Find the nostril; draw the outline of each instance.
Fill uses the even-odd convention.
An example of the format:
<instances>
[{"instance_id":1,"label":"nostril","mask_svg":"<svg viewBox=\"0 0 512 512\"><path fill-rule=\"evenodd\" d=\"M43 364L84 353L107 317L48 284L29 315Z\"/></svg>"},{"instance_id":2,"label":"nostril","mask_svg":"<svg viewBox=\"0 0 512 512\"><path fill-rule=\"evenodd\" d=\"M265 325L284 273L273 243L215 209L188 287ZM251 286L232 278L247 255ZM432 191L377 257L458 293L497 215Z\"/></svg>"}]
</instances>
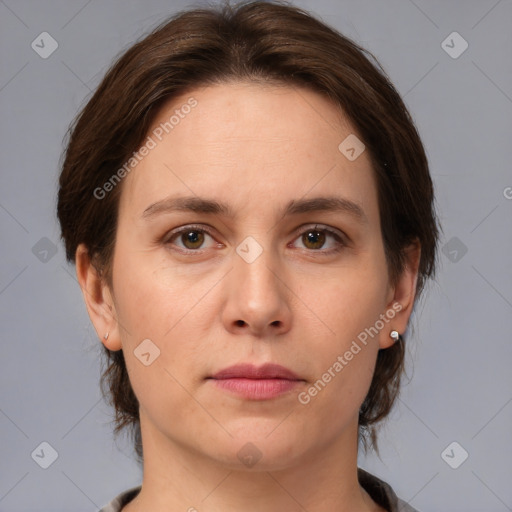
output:
<instances>
[{"instance_id":1,"label":"nostril","mask_svg":"<svg viewBox=\"0 0 512 512\"><path fill-rule=\"evenodd\" d=\"M245 322L241 320L237 320L239 321L236 321L236 325L240 327L243 327L245 324Z\"/></svg>"}]
</instances>

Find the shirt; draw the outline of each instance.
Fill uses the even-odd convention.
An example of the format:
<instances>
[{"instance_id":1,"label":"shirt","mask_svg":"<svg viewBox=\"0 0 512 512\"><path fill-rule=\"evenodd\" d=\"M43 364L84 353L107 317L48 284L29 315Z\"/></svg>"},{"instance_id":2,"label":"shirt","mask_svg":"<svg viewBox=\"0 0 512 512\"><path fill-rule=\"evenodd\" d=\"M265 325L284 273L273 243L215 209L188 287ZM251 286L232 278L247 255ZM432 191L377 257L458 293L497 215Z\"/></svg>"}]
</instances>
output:
<instances>
[{"instance_id":1,"label":"shirt","mask_svg":"<svg viewBox=\"0 0 512 512\"><path fill-rule=\"evenodd\" d=\"M358 467L358 479L360 484L377 504L385 509L389 512L419 512L406 502L397 497L390 485L377 477ZM140 485L123 492L102 508L99 512L121 512L122 508L137 496L141 489Z\"/></svg>"}]
</instances>

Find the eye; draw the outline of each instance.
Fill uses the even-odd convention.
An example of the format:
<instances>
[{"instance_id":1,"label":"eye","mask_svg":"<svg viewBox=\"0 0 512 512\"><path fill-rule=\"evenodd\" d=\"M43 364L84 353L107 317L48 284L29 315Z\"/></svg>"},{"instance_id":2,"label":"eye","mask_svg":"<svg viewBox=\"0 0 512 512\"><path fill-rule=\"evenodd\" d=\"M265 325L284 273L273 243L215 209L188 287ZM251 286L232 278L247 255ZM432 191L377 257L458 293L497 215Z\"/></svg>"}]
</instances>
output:
<instances>
[{"instance_id":1,"label":"eye","mask_svg":"<svg viewBox=\"0 0 512 512\"><path fill-rule=\"evenodd\" d=\"M166 244L176 245L180 249L187 251L196 251L199 249L204 249L204 247L200 247L204 244L206 238L213 238L209 231L203 227L191 226L187 226L174 231L163 241ZM181 243L182 245L174 242L175 240Z\"/></svg>"},{"instance_id":2,"label":"eye","mask_svg":"<svg viewBox=\"0 0 512 512\"><path fill-rule=\"evenodd\" d=\"M172 231L163 241L164 244L172 245L182 252L200 252L201 250L221 246L214 238L210 231L204 227L198 226L190 225ZM339 252L346 244L342 233L330 228L322 226L315 225L299 232L300 236L297 238L303 245L299 248L315 252L326 254ZM208 248L203 246L209 237L213 241ZM326 243L331 239L331 248L323 249Z\"/></svg>"},{"instance_id":3,"label":"eye","mask_svg":"<svg viewBox=\"0 0 512 512\"><path fill-rule=\"evenodd\" d=\"M303 245L303 248L311 250L315 252L330 253L339 252L346 245L342 234L332 229L322 226L315 225L302 231L298 238ZM330 249L322 249L326 242L330 238L335 240Z\"/></svg>"}]
</instances>

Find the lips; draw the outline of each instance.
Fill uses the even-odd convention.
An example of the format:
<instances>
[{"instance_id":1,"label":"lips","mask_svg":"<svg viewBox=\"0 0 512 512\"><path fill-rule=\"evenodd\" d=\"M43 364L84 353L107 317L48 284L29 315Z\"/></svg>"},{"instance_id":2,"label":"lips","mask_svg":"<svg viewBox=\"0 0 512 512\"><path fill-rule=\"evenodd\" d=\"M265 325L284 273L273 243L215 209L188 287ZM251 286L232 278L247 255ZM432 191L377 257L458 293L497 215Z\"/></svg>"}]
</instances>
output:
<instances>
[{"instance_id":1,"label":"lips","mask_svg":"<svg viewBox=\"0 0 512 512\"><path fill-rule=\"evenodd\" d=\"M258 367L251 364L241 364L229 367L215 374L211 378L218 380L237 378L254 379L274 379L297 380L302 380L290 370L282 366L275 364L268 364Z\"/></svg>"},{"instance_id":2,"label":"lips","mask_svg":"<svg viewBox=\"0 0 512 512\"><path fill-rule=\"evenodd\" d=\"M239 397L250 400L270 400L293 390L306 381L299 377L292 371L282 366L275 364L266 364L259 367L249 364L241 364L232 366L218 372L209 378L216 387Z\"/></svg>"}]
</instances>

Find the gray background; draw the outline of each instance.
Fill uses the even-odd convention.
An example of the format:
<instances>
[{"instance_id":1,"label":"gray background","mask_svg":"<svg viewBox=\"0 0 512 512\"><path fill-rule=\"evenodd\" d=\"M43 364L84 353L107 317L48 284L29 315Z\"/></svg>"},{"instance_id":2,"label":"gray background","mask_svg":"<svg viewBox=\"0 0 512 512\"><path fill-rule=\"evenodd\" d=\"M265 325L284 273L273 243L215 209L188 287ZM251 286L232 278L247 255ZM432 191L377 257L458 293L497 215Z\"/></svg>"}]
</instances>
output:
<instances>
[{"instance_id":1,"label":"gray background","mask_svg":"<svg viewBox=\"0 0 512 512\"><path fill-rule=\"evenodd\" d=\"M376 1L295 1L374 52L404 97L426 145L436 189L439 214L444 230L437 282L431 285L413 317L414 335L407 348L407 372L412 377L380 435L381 461L375 455L360 458L360 465L391 483L398 495L423 512L472 511L498 512L512 510L512 384L512 273L509 268L512 245L512 143L512 2L507 0L457 1L396 0ZM0 511L94 511L124 489L141 482L141 474L127 440L112 441L109 408L102 402L99 390L99 342L89 321L73 268L66 264L55 213L59 159L65 130L117 55L173 11L202 2L172 1L0 0L0 145L0 222L2 246L0 265L0 315L2 337L0 367ZM45 440L58 452L58 459L47 469L42 469L30 455ZM449 466L440 454L455 440L470 456L456 470ZM45 60L30 45L45 30L58 42L58 49ZM452 58L440 44L455 30L470 44L458 58ZM459 462L462 451L457 446L447 460ZM452 53L461 49L461 41L448 39Z\"/></svg>"}]
</instances>

